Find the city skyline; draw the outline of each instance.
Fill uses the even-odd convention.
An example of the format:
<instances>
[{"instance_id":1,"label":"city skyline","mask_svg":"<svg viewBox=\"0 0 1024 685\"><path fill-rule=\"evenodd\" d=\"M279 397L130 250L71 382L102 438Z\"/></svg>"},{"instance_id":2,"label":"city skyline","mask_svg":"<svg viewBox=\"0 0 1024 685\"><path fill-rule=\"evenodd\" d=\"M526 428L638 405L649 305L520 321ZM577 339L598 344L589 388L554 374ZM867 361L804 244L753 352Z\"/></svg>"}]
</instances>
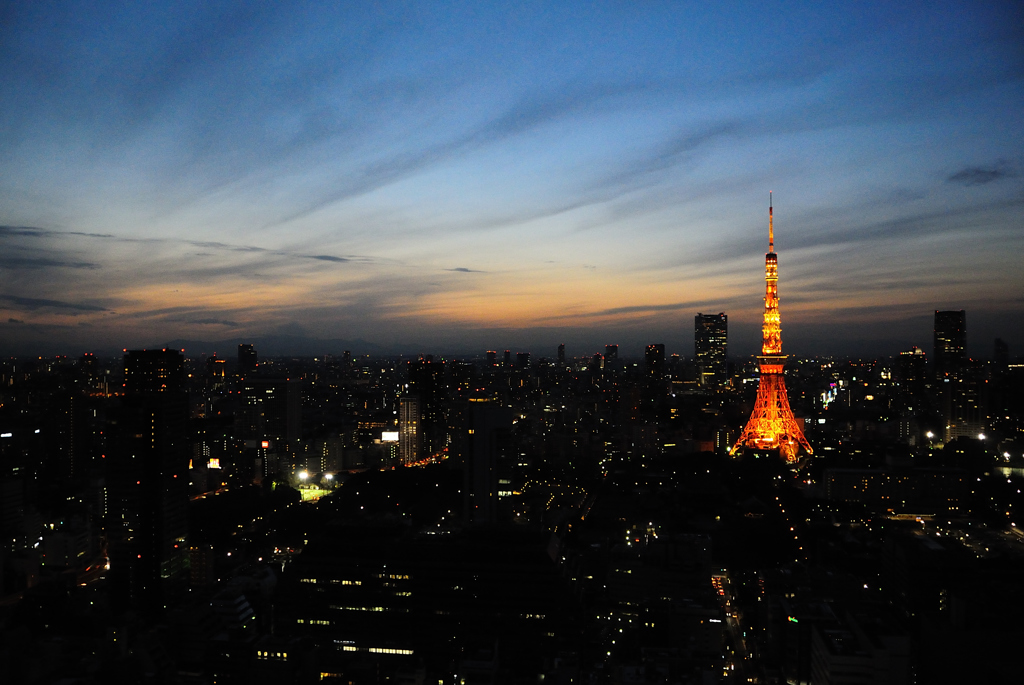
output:
<instances>
[{"instance_id":1,"label":"city skyline","mask_svg":"<svg viewBox=\"0 0 1024 685\"><path fill-rule=\"evenodd\" d=\"M0 116L0 354L146 348L175 340L230 341L292 335L325 340L365 341L383 351L465 353L510 347L552 359L560 342L574 358L618 343L625 356L640 358L647 344L664 343L668 353L692 354L691 318L699 312L725 312L730 320L730 357L757 354L762 306L759 278L768 190L775 190L786 350L794 355L893 354L914 344L928 350L935 310L966 310L967 354L989 357L997 337L1017 356L1024 345L1022 149L1019 133L1024 67L1021 9L1011 3L879 4L704 8L672 3L588 6L415 4L389 7L157 5L119 10L65 3L10 8L0 33L1 93L8 104Z\"/></svg>"}]
</instances>

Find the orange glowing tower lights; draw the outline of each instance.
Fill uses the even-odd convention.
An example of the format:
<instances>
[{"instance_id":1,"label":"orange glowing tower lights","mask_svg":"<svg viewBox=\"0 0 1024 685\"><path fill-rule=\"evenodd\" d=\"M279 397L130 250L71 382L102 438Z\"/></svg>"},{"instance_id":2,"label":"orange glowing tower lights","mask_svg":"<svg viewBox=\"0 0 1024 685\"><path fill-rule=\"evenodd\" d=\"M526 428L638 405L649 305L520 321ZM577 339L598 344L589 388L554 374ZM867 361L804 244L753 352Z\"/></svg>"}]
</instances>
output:
<instances>
[{"instance_id":1,"label":"orange glowing tower lights","mask_svg":"<svg viewBox=\"0 0 1024 685\"><path fill-rule=\"evenodd\" d=\"M777 450L787 462L794 462L801 447L809 454L813 452L790 408L783 374L783 370L787 356L782 354L781 327L777 289L778 275L777 256L774 251L773 212L770 192L769 215L769 250L766 256L765 273L766 287L763 332L762 354L758 357L760 365L760 377L756 402L750 418L730 454L735 454L743 447L755 450Z\"/></svg>"}]
</instances>

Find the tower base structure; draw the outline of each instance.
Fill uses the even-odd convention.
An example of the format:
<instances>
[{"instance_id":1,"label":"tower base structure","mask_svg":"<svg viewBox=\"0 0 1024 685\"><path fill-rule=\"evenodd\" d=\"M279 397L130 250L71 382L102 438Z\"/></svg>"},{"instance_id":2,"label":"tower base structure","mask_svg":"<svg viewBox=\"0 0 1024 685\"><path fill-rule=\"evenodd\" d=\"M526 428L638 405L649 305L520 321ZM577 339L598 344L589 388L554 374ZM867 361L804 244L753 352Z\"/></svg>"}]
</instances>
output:
<instances>
[{"instance_id":1,"label":"tower base structure","mask_svg":"<svg viewBox=\"0 0 1024 685\"><path fill-rule=\"evenodd\" d=\"M797 461L800 448L804 449L808 455L814 453L790 407L783 372L787 355L765 355L758 357L760 365L760 375L757 398L752 414L730 454L734 455L743 448L761 451L776 451L789 463Z\"/></svg>"}]
</instances>

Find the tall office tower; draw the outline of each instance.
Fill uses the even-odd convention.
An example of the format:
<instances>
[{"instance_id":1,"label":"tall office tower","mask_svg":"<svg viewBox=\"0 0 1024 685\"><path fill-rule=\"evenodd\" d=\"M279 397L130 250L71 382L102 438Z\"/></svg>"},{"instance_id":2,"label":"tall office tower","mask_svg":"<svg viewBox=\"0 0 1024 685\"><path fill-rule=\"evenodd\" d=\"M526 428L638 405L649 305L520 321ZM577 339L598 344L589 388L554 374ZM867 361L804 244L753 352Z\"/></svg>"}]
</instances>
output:
<instances>
[{"instance_id":1,"label":"tall office tower","mask_svg":"<svg viewBox=\"0 0 1024 685\"><path fill-rule=\"evenodd\" d=\"M188 398L185 386L182 355L175 350L133 350L125 355L124 402L117 417L109 466L111 525L108 530L111 565L110 576L115 602L149 614L161 613L188 584L187 506L188 502Z\"/></svg>"},{"instance_id":2,"label":"tall office tower","mask_svg":"<svg viewBox=\"0 0 1024 685\"><path fill-rule=\"evenodd\" d=\"M516 354L516 368L518 369L525 370L530 368L530 353L526 352L521 352Z\"/></svg>"},{"instance_id":3,"label":"tall office tower","mask_svg":"<svg viewBox=\"0 0 1024 685\"><path fill-rule=\"evenodd\" d=\"M1009 362L1009 348L1007 343L1003 340L999 338L994 339L993 356L993 361L999 370L1005 370Z\"/></svg>"},{"instance_id":4,"label":"tall office tower","mask_svg":"<svg viewBox=\"0 0 1024 685\"><path fill-rule=\"evenodd\" d=\"M618 345L606 345L606 349L604 357L606 363L614 361L618 359Z\"/></svg>"},{"instance_id":5,"label":"tall office tower","mask_svg":"<svg viewBox=\"0 0 1024 685\"><path fill-rule=\"evenodd\" d=\"M948 441L961 437L975 438L987 429L987 408L989 397L989 382L978 368L970 368L945 379L942 384L943 396L944 440Z\"/></svg>"},{"instance_id":6,"label":"tall office tower","mask_svg":"<svg viewBox=\"0 0 1024 685\"><path fill-rule=\"evenodd\" d=\"M421 444L420 425L421 420L420 401L418 397L404 397L400 400L399 419L399 458L403 464L410 464L416 462L420 457L420 448Z\"/></svg>"},{"instance_id":7,"label":"tall office tower","mask_svg":"<svg viewBox=\"0 0 1024 685\"><path fill-rule=\"evenodd\" d=\"M695 355L699 382L702 388L713 389L724 387L728 379L727 360L727 316L723 313L707 315L698 313L695 317Z\"/></svg>"},{"instance_id":8,"label":"tall office tower","mask_svg":"<svg viewBox=\"0 0 1024 685\"><path fill-rule=\"evenodd\" d=\"M565 365L565 347L564 343L561 344L559 344L557 351L557 360L560 365Z\"/></svg>"},{"instance_id":9,"label":"tall office tower","mask_svg":"<svg viewBox=\"0 0 1024 685\"><path fill-rule=\"evenodd\" d=\"M919 396L923 393L927 378L927 362L925 352L914 345L910 350L900 352L898 359L898 371L902 394L908 398Z\"/></svg>"},{"instance_id":10,"label":"tall office tower","mask_svg":"<svg viewBox=\"0 0 1024 685\"><path fill-rule=\"evenodd\" d=\"M504 352L504 367L507 369L511 368L511 352L508 348Z\"/></svg>"},{"instance_id":11,"label":"tall office tower","mask_svg":"<svg viewBox=\"0 0 1024 685\"><path fill-rule=\"evenodd\" d=\"M258 366L257 354L253 344L238 344L238 374L243 377L255 372Z\"/></svg>"},{"instance_id":12,"label":"tall office tower","mask_svg":"<svg viewBox=\"0 0 1024 685\"><path fill-rule=\"evenodd\" d=\"M910 350L899 352L898 367L900 376L900 380L905 383L916 383L925 380L926 364L926 356L923 350L916 346L912 346Z\"/></svg>"},{"instance_id":13,"label":"tall office tower","mask_svg":"<svg viewBox=\"0 0 1024 685\"><path fill-rule=\"evenodd\" d=\"M664 344L652 344L647 346L645 353L646 370L649 377L656 378L662 378L665 374L665 348Z\"/></svg>"},{"instance_id":14,"label":"tall office tower","mask_svg":"<svg viewBox=\"0 0 1024 685\"><path fill-rule=\"evenodd\" d=\"M79 360L79 370L80 378L85 387L86 393L94 396L99 395L107 396L109 389L107 385L107 371L101 368L93 353L85 353Z\"/></svg>"},{"instance_id":15,"label":"tall office tower","mask_svg":"<svg viewBox=\"0 0 1024 685\"><path fill-rule=\"evenodd\" d=\"M125 395L134 397L164 392L173 393L185 391L184 358L177 350L134 350L127 353L124 358L125 369L124 386Z\"/></svg>"},{"instance_id":16,"label":"tall office tower","mask_svg":"<svg viewBox=\"0 0 1024 685\"><path fill-rule=\"evenodd\" d=\"M301 438L302 406L300 382L295 379L250 377L241 382L242 409L239 415L241 423L237 427L243 439L293 443Z\"/></svg>"},{"instance_id":17,"label":"tall office tower","mask_svg":"<svg viewBox=\"0 0 1024 685\"><path fill-rule=\"evenodd\" d=\"M472 406L465 415L464 435L459 441L463 446L463 468L464 480L463 487L464 517L466 522L477 525L492 525L498 521L499 479L502 458L511 448L510 436L513 422L512 409L483 403Z\"/></svg>"},{"instance_id":18,"label":"tall office tower","mask_svg":"<svg viewBox=\"0 0 1024 685\"><path fill-rule=\"evenodd\" d=\"M486 351L486 363L489 368L494 368L497 364L497 352L492 350Z\"/></svg>"},{"instance_id":19,"label":"tall office tower","mask_svg":"<svg viewBox=\"0 0 1024 685\"><path fill-rule=\"evenodd\" d=\"M964 362L966 342L966 325L965 314L964 310L950 311L937 311L934 316L934 349L933 360L936 379L940 380L951 375L955 375L962 369Z\"/></svg>"},{"instance_id":20,"label":"tall office tower","mask_svg":"<svg viewBox=\"0 0 1024 685\"><path fill-rule=\"evenodd\" d=\"M445 376L446 368L445 361L435 362L432 356L428 356L408 363L408 396L419 398L420 404L420 447L426 457L442 449L447 444L448 432L447 418L448 390Z\"/></svg>"},{"instance_id":21,"label":"tall office tower","mask_svg":"<svg viewBox=\"0 0 1024 685\"><path fill-rule=\"evenodd\" d=\"M769 222L769 250L766 256L765 276L766 282L762 353L759 357L760 377L756 402L751 416L731 452L735 454L743 447L755 450L776 450L788 462L796 461L798 449L802 446L808 454L814 453L791 410L788 399L783 371L787 357L782 355L781 326L777 289L778 275L777 255L774 251L773 212L770 193Z\"/></svg>"},{"instance_id":22,"label":"tall office tower","mask_svg":"<svg viewBox=\"0 0 1024 685\"><path fill-rule=\"evenodd\" d=\"M217 358L215 352L211 357L207 359L207 381L212 389L223 389L226 379L226 360Z\"/></svg>"}]
</instances>

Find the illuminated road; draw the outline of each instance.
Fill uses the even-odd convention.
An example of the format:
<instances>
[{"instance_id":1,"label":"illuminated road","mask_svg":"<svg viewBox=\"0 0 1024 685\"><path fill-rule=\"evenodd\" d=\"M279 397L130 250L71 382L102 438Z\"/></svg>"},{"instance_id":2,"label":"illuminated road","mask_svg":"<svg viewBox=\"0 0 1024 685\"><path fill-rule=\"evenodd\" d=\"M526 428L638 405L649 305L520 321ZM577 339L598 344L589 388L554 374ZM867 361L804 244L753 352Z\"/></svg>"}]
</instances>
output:
<instances>
[{"instance_id":1,"label":"illuminated road","mask_svg":"<svg viewBox=\"0 0 1024 685\"><path fill-rule=\"evenodd\" d=\"M739 612L738 605L728 574L724 572L713 577L719 580L715 584L725 615L725 627L735 651L731 658L729 673L729 681L742 683L758 681L756 674L741 624L742 618Z\"/></svg>"}]
</instances>

